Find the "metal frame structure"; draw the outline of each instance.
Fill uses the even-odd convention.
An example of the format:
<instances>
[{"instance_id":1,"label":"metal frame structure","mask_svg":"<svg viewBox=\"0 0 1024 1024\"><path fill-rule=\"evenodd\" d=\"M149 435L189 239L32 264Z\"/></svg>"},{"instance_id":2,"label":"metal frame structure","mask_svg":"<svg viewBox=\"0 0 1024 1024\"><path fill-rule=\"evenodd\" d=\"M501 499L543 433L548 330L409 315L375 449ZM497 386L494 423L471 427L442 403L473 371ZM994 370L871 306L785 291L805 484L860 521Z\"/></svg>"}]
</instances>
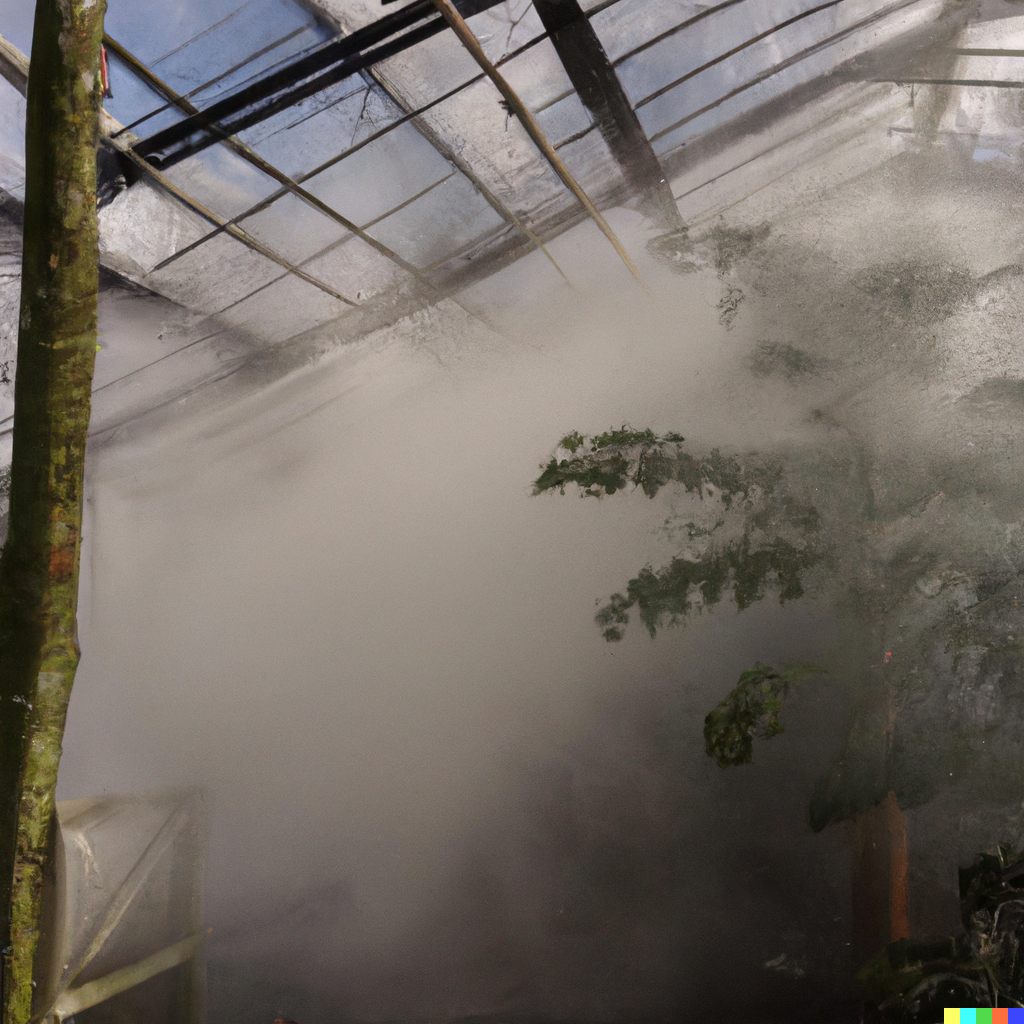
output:
<instances>
[{"instance_id":1,"label":"metal frame structure","mask_svg":"<svg viewBox=\"0 0 1024 1024\"><path fill-rule=\"evenodd\" d=\"M150 64L132 54L129 40L108 39L110 50L123 67L163 101L123 126L110 121L105 142L131 174L167 194L211 227L184 239L133 279L160 292L182 259L201 254L205 245L224 234L281 269L276 274L264 273L243 293L230 295L214 312L244 329L246 308L290 276L340 305L319 318L321 324L367 301L407 310L408 300L395 303L396 286L426 302L449 296L534 248L540 248L562 278L567 276L547 245L556 235L584 218L591 218L639 280L634 262L599 210L628 196L664 230L681 230L684 223L668 180L688 159L681 130L729 104L729 119L737 101L755 109L759 100L743 98L785 78L808 61L835 52L834 66L843 62L842 46L859 33L928 0L828 0L754 26L723 51L671 75L640 95L621 77L651 54L660 54L709 19L728 17L749 0L725 0L676 20L655 22L652 33L617 53L609 49L601 34L622 21L634 0L603 0L584 11L578 0L534 0L538 29L509 51L489 58L464 18L494 10L498 0L418 0L347 30L325 0L295 0L323 27L322 42L279 59L211 102L200 99L220 83L283 52L301 29L285 32L188 90L180 90L153 68L215 31L239 12L235 11ZM366 218L351 213L317 186L370 147L382 145L405 125L411 125L451 169ZM436 117L489 80L495 89L494 133L512 118L533 144L535 159L516 172L539 181L552 168L569 195L547 186L542 202L524 200L478 166L469 147ZM295 116L285 127L302 132L304 122L353 94L363 88L363 109L376 98L389 109L384 123L364 132L361 113L351 142L316 165L285 173L250 134L268 119ZM460 187L493 211L495 227L432 251L429 259L414 256L389 227ZM238 211L195 197L173 171L214 146L222 147L279 186ZM290 259L244 226L288 196L340 227L342 234L298 259ZM449 31L480 68L421 98L410 93L395 76L395 60L415 60L419 47L430 39L435 51ZM571 87L531 105L504 71L539 46L548 47L560 63ZM354 238L388 262L399 276L383 290L338 282L325 267L335 266ZM548 137L538 120L570 99L588 113L589 122L565 135ZM689 86L726 66L736 84L690 110ZM581 154L594 152L589 136L600 136L611 158L596 179ZM341 81L356 87L308 112L294 109ZM824 18L839 22L827 33L816 30L811 45L792 47L788 39ZM0 45L0 74L17 79L25 58ZM141 138L133 134L154 117L174 111L181 117ZM751 53L781 52L782 58L743 74ZM652 121L648 112L670 100L682 116Z\"/></svg>"}]
</instances>

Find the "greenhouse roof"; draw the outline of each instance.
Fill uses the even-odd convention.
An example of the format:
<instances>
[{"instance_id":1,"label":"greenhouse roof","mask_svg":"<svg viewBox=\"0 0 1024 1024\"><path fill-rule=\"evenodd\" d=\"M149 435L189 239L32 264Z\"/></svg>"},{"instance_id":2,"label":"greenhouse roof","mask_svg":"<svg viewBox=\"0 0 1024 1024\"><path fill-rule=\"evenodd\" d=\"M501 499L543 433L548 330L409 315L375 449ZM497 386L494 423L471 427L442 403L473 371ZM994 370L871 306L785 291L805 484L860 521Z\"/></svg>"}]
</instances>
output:
<instances>
[{"instance_id":1,"label":"greenhouse roof","mask_svg":"<svg viewBox=\"0 0 1024 1024\"><path fill-rule=\"evenodd\" d=\"M157 6L110 0L106 23L110 86L100 164L100 222L102 263L117 275L211 319L205 338L190 338L188 360L199 366L209 338L244 337L259 350L309 335L349 340L446 296L485 321L488 313L459 298L466 288L538 249L553 280L573 282L583 271L547 245L571 226L594 218L628 269L634 260L598 210L629 207L644 219L648 235L670 235L713 217L744 197L826 159L841 178L872 168L909 146L935 142L935 103L963 109L1020 86L1024 28L1011 3L996 0L951 10L937 0L794 0L768 5L752 0L660 4L645 0L458 0L472 37L459 36L431 0L396 5L390 0L188 0ZM24 93L31 31L27 6L0 4L5 45L0 50L0 187L15 205L22 193ZM954 123L951 130L997 152L999 130Z\"/></svg>"}]
</instances>

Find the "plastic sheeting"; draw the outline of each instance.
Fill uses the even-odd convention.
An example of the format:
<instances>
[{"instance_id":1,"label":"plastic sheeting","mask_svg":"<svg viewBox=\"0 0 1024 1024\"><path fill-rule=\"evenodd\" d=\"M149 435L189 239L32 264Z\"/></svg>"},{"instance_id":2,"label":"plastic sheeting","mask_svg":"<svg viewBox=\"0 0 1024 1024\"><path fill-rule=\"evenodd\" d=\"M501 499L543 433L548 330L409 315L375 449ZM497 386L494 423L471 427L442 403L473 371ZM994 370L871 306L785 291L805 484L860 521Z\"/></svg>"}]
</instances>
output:
<instances>
[{"instance_id":1,"label":"plastic sheeting","mask_svg":"<svg viewBox=\"0 0 1024 1024\"><path fill-rule=\"evenodd\" d=\"M37 968L36 1019L58 1023L73 1018L95 1024L105 1021L186 1022L199 1019L202 993L202 872L205 844L205 813L199 792L174 792L151 795L105 797L64 802L58 805L59 833L46 899L43 949Z\"/></svg>"}]
</instances>

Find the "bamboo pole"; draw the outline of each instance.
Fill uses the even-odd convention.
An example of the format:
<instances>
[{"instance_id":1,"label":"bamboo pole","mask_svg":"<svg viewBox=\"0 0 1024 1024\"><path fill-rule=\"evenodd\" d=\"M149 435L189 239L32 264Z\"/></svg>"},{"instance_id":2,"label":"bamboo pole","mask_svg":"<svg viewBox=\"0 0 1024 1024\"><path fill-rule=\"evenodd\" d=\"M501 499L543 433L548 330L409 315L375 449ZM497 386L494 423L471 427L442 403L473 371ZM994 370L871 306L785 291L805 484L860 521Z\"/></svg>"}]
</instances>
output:
<instances>
[{"instance_id":1,"label":"bamboo pole","mask_svg":"<svg viewBox=\"0 0 1024 1024\"><path fill-rule=\"evenodd\" d=\"M217 231L225 231L244 245L282 267L289 272L350 307L359 305L314 276L307 273L269 247L264 245L236 225L237 218L226 220L204 206L131 151L135 138L126 134L122 126L101 107L100 114L100 134L136 165L139 170L161 189L214 225ZM0 34L0 76L6 78L25 96L30 63L20 51Z\"/></svg>"},{"instance_id":2,"label":"bamboo pole","mask_svg":"<svg viewBox=\"0 0 1024 1024\"><path fill-rule=\"evenodd\" d=\"M101 86L99 66L105 0L37 0L31 66L27 90L25 219L8 536L0 562L0 920L4 934L2 1024L26 1024L32 1013L32 974L39 938L42 878L55 825L54 798L66 712L79 656L76 619L85 451L96 340L99 265L95 193Z\"/></svg>"},{"instance_id":3,"label":"bamboo pole","mask_svg":"<svg viewBox=\"0 0 1024 1024\"><path fill-rule=\"evenodd\" d=\"M4 37L0 35L0 75L8 81L24 97L27 93L29 62L19 50Z\"/></svg>"},{"instance_id":4,"label":"bamboo pole","mask_svg":"<svg viewBox=\"0 0 1024 1024\"><path fill-rule=\"evenodd\" d=\"M561 180L577 199L610 242L625 265L644 291L649 294L649 290L638 270L614 232L550 144L539 125L513 89L486 56L475 36L450 0L432 0L464 46L499 91L511 110L516 116L538 149Z\"/></svg>"},{"instance_id":5,"label":"bamboo pole","mask_svg":"<svg viewBox=\"0 0 1024 1024\"><path fill-rule=\"evenodd\" d=\"M433 287L420 271L356 224L301 186L302 176L295 178L286 175L233 135L224 134L220 140L241 157L285 187L283 192L289 192L341 225L421 282ZM105 36L106 45L118 55L135 73L163 95L167 101L191 116L202 112L185 96L180 95L112 37ZM539 239L491 195L481 182L474 180L474 184L492 207L506 220L510 220L540 248L564 278L564 273ZM458 158L453 154L441 154L451 162L458 163ZM474 177L467 165L459 168L470 178ZM245 214L233 218L231 223L236 224L245 218ZM397 105L402 106L401 102L392 96ZM437 148L436 143L428 139Z\"/></svg>"}]
</instances>

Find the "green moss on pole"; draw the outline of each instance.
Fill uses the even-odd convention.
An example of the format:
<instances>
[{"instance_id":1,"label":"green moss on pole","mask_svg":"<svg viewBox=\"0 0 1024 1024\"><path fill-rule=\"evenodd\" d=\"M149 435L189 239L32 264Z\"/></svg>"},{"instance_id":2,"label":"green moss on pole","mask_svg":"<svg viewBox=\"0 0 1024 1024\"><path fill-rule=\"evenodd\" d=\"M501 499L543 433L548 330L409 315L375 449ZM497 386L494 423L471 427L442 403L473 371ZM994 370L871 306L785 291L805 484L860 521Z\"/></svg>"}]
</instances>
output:
<instances>
[{"instance_id":1,"label":"green moss on pole","mask_svg":"<svg viewBox=\"0 0 1024 1024\"><path fill-rule=\"evenodd\" d=\"M38 943L42 878L54 820L55 790L66 711L79 658L76 618L85 451L96 346L98 259L96 208L96 153L101 92L99 61L105 0L37 0L27 100L26 177L22 290L18 348L8 537L0 563L0 915L4 933L3 1024L26 1024L32 1014L32 972Z\"/></svg>"}]
</instances>

